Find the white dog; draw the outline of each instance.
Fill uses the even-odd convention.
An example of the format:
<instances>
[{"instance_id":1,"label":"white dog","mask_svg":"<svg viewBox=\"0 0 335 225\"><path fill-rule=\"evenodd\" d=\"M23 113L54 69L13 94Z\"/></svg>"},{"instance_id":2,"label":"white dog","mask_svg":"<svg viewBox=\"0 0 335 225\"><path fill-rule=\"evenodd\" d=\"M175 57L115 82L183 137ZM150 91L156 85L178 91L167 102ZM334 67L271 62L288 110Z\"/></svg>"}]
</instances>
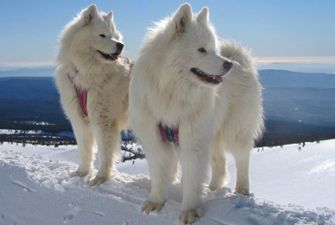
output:
<instances>
[{"instance_id":1,"label":"white dog","mask_svg":"<svg viewBox=\"0 0 335 225\"><path fill-rule=\"evenodd\" d=\"M59 91L62 105L65 112L71 123L77 142L80 151L81 161L79 168L73 175L78 176L86 176L92 167L93 155L93 147L96 141L100 158L100 168L95 178L90 181L90 185L96 185L104 182L110 177L116 153L118 152L120 140L120 131L127 121L126 114L128 107L129 65L128 61L120 55L123 47L121 34L116 29L111 12L107 14L99 13L95 5L92 5L84 10L65 27L61 35L57 71L55 77L57 87Z\"/></svg>"},{"instance_id":2,"label":"white dog","mask_svg":"<svg viewBox=\"0 0 335 225\"><path fill-rule=\"evenodd\" d=\"M249 194L249 183L248 178L249 156L255 140L260 134L263 126L261 96L261 87L258 81L257 74L248 52L236 44L225 42L221 44L217 39L213 28L208 21L208 8L203 8L197 15L193 14L190 4L183 4L173 16L158 23L149 33L131 73L129 116L131 126L142 143L148 163L152 182L151 192L149 198L144 204L142 210L147 213L162 208L167 198L167 188L174 179L177 169L178 160L180 160L182 171L183 194L182 211L179 217L180 221L185 224L193 223L201 216L200 203L203 183L207 172L208 158L212 158L212 179L209 187L213 190L222 187L226 174L225 151L231 152L236 159L237 171L236 191L245 194Z\"/></svg>"}]
</instances>

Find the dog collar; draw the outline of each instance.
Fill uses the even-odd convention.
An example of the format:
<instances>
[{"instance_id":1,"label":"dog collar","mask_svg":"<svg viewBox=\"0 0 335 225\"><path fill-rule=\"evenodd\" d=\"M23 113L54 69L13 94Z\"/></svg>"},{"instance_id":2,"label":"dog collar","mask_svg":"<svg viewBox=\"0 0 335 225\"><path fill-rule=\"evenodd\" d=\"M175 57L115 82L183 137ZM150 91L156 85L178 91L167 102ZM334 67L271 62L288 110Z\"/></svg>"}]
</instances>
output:
<instances>
[{"instance_id":1,"label":"dog collar","mask_svg":"<svg viewBox=\"0 0 335 225\"><path fill-rule=\"evenodd\" d=\"M158 126L162 142L171 142L177 145L179 145L179 127L171 128L165 125L164 125L160 122L159 122Z\"/></svg>"},{"instance_id":2,"label":"dog collar","mask_svg":"<svg viewBox=\"0 0 335 225\"><path fill-rule=\"evenodd\" d=\"M83 117L87 117L88 116L87 103L87 98L88 90L84 88L79 87L75 84L74 80L74 76L75 78L76 74L74 75L69 73L68 72L68 77L72 83L75 89L77 98Z\"/></svg>"}]
</instances>

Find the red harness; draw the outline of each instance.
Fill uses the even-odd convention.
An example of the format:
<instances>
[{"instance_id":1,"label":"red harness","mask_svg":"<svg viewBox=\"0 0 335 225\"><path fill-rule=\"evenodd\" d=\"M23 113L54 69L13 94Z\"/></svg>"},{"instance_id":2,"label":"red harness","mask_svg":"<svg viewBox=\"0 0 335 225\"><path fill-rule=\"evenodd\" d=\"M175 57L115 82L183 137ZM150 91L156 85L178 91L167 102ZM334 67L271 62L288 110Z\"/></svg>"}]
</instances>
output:
<instances>
[{"instance_id":1,"label":"red harness","mask_svg":"<svg viewBox=\"0 0 335 225\"><path fill-rule=\"evenodd\" d=\"M77 99L79 103L82 115L85 117L89 116L88 115L87 103L87 99L88 89L82 88L77 86L74 81L74 76L76 75L73 76L69 73L67 74L74 87L76 91ZM122 59L126 60L126 63L129 64L130 70L132 69L133 65L128 58L125 57ZM77 73L78 73L77 69L76 72Z\"/></svg>"},{"instance_id":2,"label":"red harness","mask_svg":"<svg viewBox=\"0 0 335 225\"><path fill-rule=\"evenodd\" d=\"M87 98L88 90L84 88L78 87L74 82L74 77L72 77L69 73L68 76L72 83L76 91L77 99L78 100L82 115L85 117L89 116L88 115L87 104Z\"/></svg>"},{"instance_id":3,"label":"red harness","mask_svg":"<svg viewBox=\"0 0 335 225\"><path fill-rule=\"evenodd\" d=\"M163 143L167 142L171 142L177 145L179 145L179 127L171 128L165 125L163 125L160 121L158 125L158 126L161 138Z\"/></svg>"}]
</instances>

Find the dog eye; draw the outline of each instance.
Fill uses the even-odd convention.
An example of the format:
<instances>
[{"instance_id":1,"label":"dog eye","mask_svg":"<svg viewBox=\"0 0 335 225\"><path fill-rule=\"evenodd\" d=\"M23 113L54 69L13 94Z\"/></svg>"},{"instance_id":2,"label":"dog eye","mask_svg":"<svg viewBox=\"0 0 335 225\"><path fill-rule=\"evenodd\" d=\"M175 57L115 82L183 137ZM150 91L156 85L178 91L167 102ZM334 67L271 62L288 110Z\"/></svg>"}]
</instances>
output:
<instances>
[{"instance_id":1,"label":"dog eye","mask_svg":"<svg viewBox=\"0 0 335 225\"><path fill-rule=\"evenodd\" d=\"M204 48L199 48L198 51L202 53L207 53L206 49Z\"/></svg>"},{"instance_id":2,"label":"dog eye","mask_svg":"<svg viewBox=\"0 0 335 225\"><path fill-rule=\"evenodd\" d=\"M107 37L106 36L105 34L100 34L99 36L103 38Z\"/></svg>"}]
</instances>

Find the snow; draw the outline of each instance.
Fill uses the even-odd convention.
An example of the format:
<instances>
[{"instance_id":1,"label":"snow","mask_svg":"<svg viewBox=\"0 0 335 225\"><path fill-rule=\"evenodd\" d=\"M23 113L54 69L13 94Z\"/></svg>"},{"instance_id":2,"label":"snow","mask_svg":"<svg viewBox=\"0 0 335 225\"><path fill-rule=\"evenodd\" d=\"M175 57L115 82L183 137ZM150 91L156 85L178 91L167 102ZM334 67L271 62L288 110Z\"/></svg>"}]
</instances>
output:
<instances>
[{"instance_id":1,"label":"snow","mask_svg":"<svg viewBox=\"0 0 335 225\"><path fill-rule=\"evenodd\" d=\"M15 134L23 134L21 133L28 134L40 134L43 132L40 130L25 130L9 129L0 129L0 134L12 135Z\"/></svg>"},{"instance_id":2,"label":"snow","mask_svg":"<svg viewBox=\"0 0 335 225\"><path fill-rule=\"evenodd\" d=\"M141 214L140 209L142 203L148 196L150 189L150 182L146 160L136 160L134 164L130 161L118 164L118 172L111 181L96 187L91 187L87 185L88 178L69 177L69 173L77 167L78 159L78 153L75 146L63 146L59 148L27 145L23 147L19 145L4 143L0 148L0 225L59 225L63 224L80 225L136 225L179 224L177 217L181 206L181 185L178 181L169 188L169 199L162 211L148 216ZM335 184L335 140L329 140L318 143L307 143L304 148L296 144L273 148L255 149L252 155L251 174L251 188L254 194L248 197L236 194L230 189L233 185L235 180L235 172L233 163L229 164L231 178L226 187L212 193L205 187L203 207L205 215L196 223L200 225L231 225L312 224L335 224L335 201L333 188ZM93 170L91 176L97 172Z\"/></svg>"}]
</instances>

